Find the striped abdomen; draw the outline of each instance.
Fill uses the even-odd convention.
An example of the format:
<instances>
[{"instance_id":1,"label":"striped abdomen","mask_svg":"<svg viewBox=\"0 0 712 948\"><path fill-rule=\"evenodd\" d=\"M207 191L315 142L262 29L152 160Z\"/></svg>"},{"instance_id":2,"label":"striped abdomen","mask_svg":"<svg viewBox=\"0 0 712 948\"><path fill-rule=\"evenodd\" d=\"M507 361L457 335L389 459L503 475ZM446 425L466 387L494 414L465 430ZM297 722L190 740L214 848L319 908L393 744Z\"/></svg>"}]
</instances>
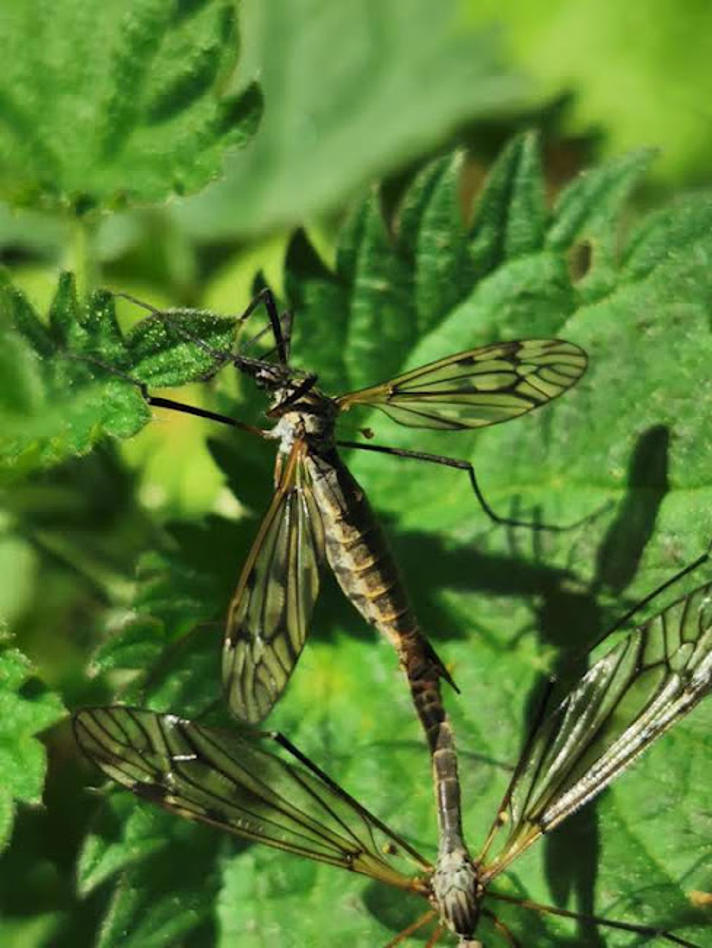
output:
<instances>
[{"instance_id":1,"label":"striped abdomen","mask_svg":"<svg viewBox=\"0 0 712 948\"><path fill-rule=\"evenodd\" d=\"M434 651L421 634L385 537L372 511L364 492L334 450L321 453L310 452L305 462L310 475L312 492L322 518L327 558L344 593L367 621L381 631L392 643L404 668L419 676L450 678Z\"/></svg>"},{"instance_id":2,"label":"striped abdomen","mask_svg":"<svg viewBox=\"0 0 712 948\"><path fill-rule=\"evenodd\" d=\"M305 462L310 475L313 495L322 517L327 558L344 593L363 616L392 642L407 678L416 709L426 734L432 758L440 835L440 852L466 851L462 838L460 810L460 794L452 729L441 700L440 678L451 679L432 647L420 631L386 540L362 489L342 462L335 450L317 453L310 452Z\"/></svg>"}]
</instances>

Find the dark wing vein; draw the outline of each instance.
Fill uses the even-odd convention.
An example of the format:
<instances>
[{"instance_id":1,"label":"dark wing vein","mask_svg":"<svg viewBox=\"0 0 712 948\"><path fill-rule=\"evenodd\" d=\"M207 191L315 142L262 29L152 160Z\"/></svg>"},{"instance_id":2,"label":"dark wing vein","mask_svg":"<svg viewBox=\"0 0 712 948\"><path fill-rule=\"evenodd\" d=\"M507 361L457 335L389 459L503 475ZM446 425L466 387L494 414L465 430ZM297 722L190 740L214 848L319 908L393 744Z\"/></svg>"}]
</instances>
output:
<instances>
[{"instance_id":1,"label":"dark wing vein","mask_svg":"<svg viewBox=\"0 0 712 948\"><path fill-rule=\"evenodd\" d=\"M510 828L496 858L486 866L485 878L492 878L535 840L593 798L638 757L655 740L696 705L712 689L712 584L707 584L677 601L620 641L598 660L537 730L518 767L513 785L508 792L506 814L500 814L490 837L503 825Z\"/></svg>"},{"instance_id":2,"label":"dark wing vein","mask_svg":"<svg viewBox=\"0 0 712 948\"><path fill-rule=\"evenodd\" d=\"M587 359L583 350L571 343L554 339L531 339L499 343L459 353L405 373L387 382L341 396L337 401L343 411L356 404L372 405L384 411L405 426L452 429L475 428L499 423L523 414L555 398L573 385L585 371Z\"/></svg>"},{"instance_id":3,"label":"dark wing vein","mask_svg":"<svg viewBox=\"0 0 712 948\"><path fill-rule=\"evenodd\" d=\"M286 463L283 476L245 564L228 614L223 654L223 681L230 709L239 719L256 724L267 715L282 693L301 653L319 586L319 572L324 553L323 527L320 515L311 495L311 487L303 461L304 443L296 442Z\"/></svg>"},{"instance_id":4,"label":"dark wing vein","mask_svg":"<svg viewBox=\"0 0 712 948\"><path fill-rule=\"evenodd\" d=\"M115 706L82 710L74 716L75 735L82 750L107 776L146 800L178 814L293 853L365 874L403 889L426 892L426 883L394 865L396 857L407 867L398 837L331 781L262 750L257 740L205 728L177 717L141 709Z\"/></svg>"}]
</instances>

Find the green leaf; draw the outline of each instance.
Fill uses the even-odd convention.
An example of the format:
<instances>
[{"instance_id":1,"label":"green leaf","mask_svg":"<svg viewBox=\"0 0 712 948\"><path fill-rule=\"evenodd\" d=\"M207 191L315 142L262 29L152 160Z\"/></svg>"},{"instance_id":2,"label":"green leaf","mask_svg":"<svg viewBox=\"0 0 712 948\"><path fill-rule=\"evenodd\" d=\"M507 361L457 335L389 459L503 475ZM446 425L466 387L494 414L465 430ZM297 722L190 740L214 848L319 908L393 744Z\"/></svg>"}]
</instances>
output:
<instances>
[{"instance_id":1,"label":"green leaf","mask_svg":"<svg viewBox=\"0 0 712 948\"><path fill-rule=\"evenodd\" d=\"M508 259L538 251L542 248L546 223L546 214L540 158L536 136L530 133L512 140L503 152L488 178L477 205L471 233L471 253L475 264L477 277L482 278Z\"/></svg>"},{"instance_id":2,"label":"green leaf","mask_svg":"<svg viewBox=\"0 0 712 948\"><path fill-rule=\"evenodd\" d=\"M375 194L354 209L340 235L334 268L323 262L302 232L294 238L288 256L287 292L295 307L295 357L333 394L498 338L555 335L586 348L591 365L578 387L555 403L520 420L475 433L432 432L401 428L381 414L353 409L343 426L373 428L374 442L471 460L489 502L499 513L565 524L589 515L584 527L560 534L497 528L486 519L461 471L354 451L346 458L386 526L420 620L462 691L446 697L458 737L467 836L475 854L497 808L525 734L543 670L560 671L623 610L706 548L712 533L712 421L700 407L710 401L712 196L704 193L652 213L624 229L625 199L648 158L639 154L616 160L576 181L547 209L535 138L523 135L507 146L472 210L459 199L461 156L448 157L422 170L388 221L382 221ZM364 880L252 846L247 852L206 829L173 821L179 847L151 848L158 835L149 829L138 843L131 816L96 846L85 872L92 885L111 876L112 908L103 930L103 945L119 944L122 931L138 932L149 944L171 944L217 919L216 943L258 944L261 938L282 944L384 943L426 909L424 904ZM710 890L702 860L709 776L709 702L665 737L593 807L587 807L516 863L501 887L510 894L628 920L663 924L699 944L705 929L691 893ZM392 648L370 633L331 580L325 581L300 666L269 724L285 733L368 807L432 858L437 845L429 761ZM171 527L170 542L146 558L131 620L97 653L96 666L107 673L136 672L160 653L159 671L129 682L128 700L188 715L207 709L218 697L220 624L271 491L272 446L232 430L211 442L212 453L249 517L216 516ZM590 928L510 908L502 915L523 942L562 946L592 941ZM246 385L226 394L235 377L229 370L216 381L215 404L245 418L257 405ZM188 841L196 847L206 885L174 872ZM666 595L665 603L710 576L703 570ZM600 944L626 946L631 936L601 929ZM592 248L585 273L571 261L585 240ZM183 339L188 372L199 347ZM485 926L482 940L496 945L498 936Z\"/></svg>"},{"instance_id":3,"label":"green leaf","mask_svg":"<svg viewBox=\"0 0 712 948\"><path fill-rule=\"evenodd\" d=\"M28 917L13 919L0 919L0 936L3 944L10 948L39 948L50 943L60 927L61 918L55 913L43 913Z\"/></svg>"},{"instance_id":4,"label":"green leaf","mask_svg":"<svg viewBox=\"0 0 712 948\"><path fill-rule=\"evenodd\" d=\"M224 181L178 209L179 221L197 236L217 237L298 224L319 211L334 207L363 183L433 149L448 139L455 127L471 120L511 112L533 101L532 89L502 64L497 36L492 29L471 28L456 0L447 0L435 6L427 0L413 0L406 6L396 0L381 1L377 13L359 3L315 4L309 0L291 0L266 4L253 0L243 3L247 51L258 65L268 108L258 137L245 153L230 160Z\"/></svg>"},{"instance_id":5,"label":"green leaf","mask_svg":"<svg viewBox=\"0 0 712 948\"><path fill-rule=\"evenodd\" d=\"M458 299L413 349L399 349L401 365L411 367L494 339L543 335L561 336L581 345L589 352L590 368L576 390L525 420L462 436L406 430L375 414L352 421L374 428L376 443L429 451L474 462L484 492L498 513L539 510L545 523L570 523L612 502L624 513L629 495L635 498L635 520L655 525L655 536L684 533L680 556L693 558L712 536L707 469L710 440L707 417L692 408L710 387L704 366L711 347L707 306L709 279L706 266L712 198L704 194L644 218L626 239L619 231L620 202L643 155L589 172L581 185L573 183L554 208L538 248L521 254L512 246L499 266L473 283L460 282ZM501 531L489 531L476 508L465 476L407 461L391 461L364 452L353 454L350 463L381 511L399 519L403 529L446 531L455 528L461 541L476 540L488 550L506 553L506 541ZM618 521L602 517L581 537L542 536L542 550L559 557L576 540L577 573L592 577L598 568L591 556L606 529L624 557L640 563L642 537L637 528L628 537ZM612 258L593 249L588 273L578 280L570 268L570 256L589 219L598 230L618 230L619 254L612 270ZM494 184L512 164L513 144L494 169L474 213L471 235L442 234L442 244L459 240L479 255L478 209L489 215ZM383 377L386 330L357 338L371 382ZM361 331L345 272L331 278L344 287L345 314L333 332L350 344ZM666 557L651 544L636 591L664 579ZM664 471L652 486L635 468L637 452L647 449ZM578 223L563 240L562 222L575 202ZM502 235L516 211L510 205L499 217ZM351 257L369 260L366 234ZM307 307L306 321L310 326L321 319L317 307ZM347 378L340 390L358 387L364 381L362 375ZM592 291L602 273L609 286L607 294ZM300 286L300 300L308 299L310 277ZM420 277L417 257L412 263L412 284ZM305 332L303 364L311 364ZM393 253L399 250L404 237L396 232ZM512 186L512 204L518 204L520 189ZM605 187L590 188L591 179L607 182Z\"/></svg>"},{"instance_id":6,"label":"green leaf","mask_svg":"<svg viewBox=\"0 0 712 948\"><path fill-rule=\"evenodd\" d=\"M62 718L65 710L58 696L44 688L33 675L31 663L17 650L6 646L0 649L0 770L2 777L0 784L0 851L6 847L10 839L17 802L34 806L41 804L47 763L44 745L34 736Z\"/></svg>"},{"instance_id":7,"label":"green leaf","mask_svg":"<svg viewBox=\"0 0 712 948\"><path fill-rule=\"evenodd\" d=\"M220 172L225 152L230 146L243 146L255 131L261 112L261 96L255 84L236 94L223 94L237 58L238 34L234 4L225 0L181 4L172 0L132 0L128 3L111 0L88 7L80 0L57 0L49 17L40 16L34 0L20 0L5 11L0 28L0 44L13 54L7 57L0 88L0 107L4 120L0 128L0 195L11 203L76 213L165 199L169 194L195 191Z\"/></svg>"},{"instance_id":8,"label":"green leaf","mask_svg":"<svg viewBox=\"0 0 712 948\"><path fill-rule=\"evenodd\" d=\"M105 291L96 292L83 306L78 302L72 275L62 274L46 325L24 297L5 277L0 278L0 329L5 343L0 348L0 415L3 431L0 441L0 470L6 480L15 480L33 470L50 467L72 456L85 453L107 434L122 439L136 434L151 417L140 390L142 382L155 387L175 385L202 378L215 367L214 351L229 351L235 330L235 320L194 311L169 310L141 321L124 337L116 319L114 297Z\"/></svg>"},{"instance_id":9,"label":"green leaf","mask_svg":"<svg viewBox=\"0 0 712 948\"><path fill-rule=\"evenodd\" d=\"M0 330L2 334L0 385L0 412L3 432L0 441L0 469L5 480L17 480L29 471L49 467L69 457L86 452L106 433L122 437L136 432L148 418L147 410L138 390L96 363L112 358L118 362L123 353L123 345L113 312L113 302L104 294L99 294L90 301L85 311L78 305L71 276L65 275L61 279L51 310L48 329L19 291L6 281L0 287Z\"/></svg>"},{"instance_id":10,"label":"green leaf","mask_svg":"<svg viewBox=\"0 0 712 948\"><path fill-rule=\"evenodd\" d=\"M166 830L170 828L166 816L146 808L136 808L130 797L119 793L113 793L104 797L95 822L84 842L77 866L77 885L80 896L88 895L108 878L135 862L139 862L171 846Z\"/></svg>"},{"instance_id":11,"label":"green leaf","mask_svg":"<svg viewBox=\"0 0 712 948\"><path fill-rule=\"evenodd\" d=\"M160 822L163 833L163 846L158 855L136 863L122 874L103 922L97 945L104 948L121 943L127 946L158 946L178 943L185 936L208 925L211 917L213 901L217 893L217 879L213 869L215 842L208 836L196 834L193 826L176 826L165 819L166 814L157 814L164 819L153 818L154 824Z\"/></svg>"},{"instance_id":12,"label":"green leaf","mask_svg":"<svg viewBox=\"0 0 712 948\"><path fill-rule=\"evenodd\" d=\"M213 515L202 524L176 524L169 527L172 541L161 554L149 553L138 564L134 611L123 625L104 641L93 655L91 672L130 671L135 676L125 687L122 700L137 704L148 703L156 708L180 707L185 714L196 715L204 713L214 702L214 697L220 690L218 657L223 623L224 604L231 596L236 578L236 565L231 555L225 556L225 550L247 549L256 528L256 519L248 516L238 523Z\"/></svg>"},{"instance_id":13,"label":"green leaf","mask_svg":"<svg viewBox=\"0 0 712 948\"><path fill-rule=\"evenodd\" d=\"M214 369L216 360L210 351L229 352L232 346L236 319L222 318L195 310L169 310L162 316L150 317L138 323L127 336L126 346L130 353L130 364L132 377L151 386L162 387L179 385L210 374Z\"/></svg>"}]
</instances>

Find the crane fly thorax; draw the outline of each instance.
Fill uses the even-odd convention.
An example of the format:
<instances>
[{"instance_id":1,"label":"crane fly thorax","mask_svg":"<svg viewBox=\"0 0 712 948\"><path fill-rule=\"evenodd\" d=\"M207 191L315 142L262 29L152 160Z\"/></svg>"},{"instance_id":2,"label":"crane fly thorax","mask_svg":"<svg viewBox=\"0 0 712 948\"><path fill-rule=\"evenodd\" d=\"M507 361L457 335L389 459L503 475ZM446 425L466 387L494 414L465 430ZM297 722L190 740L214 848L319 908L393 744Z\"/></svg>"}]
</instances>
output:
<instances>
[{"instance_id":1,"label":"crane fly thorax","mask_svg":"<svg viewBox=\"0 0 712 948\"><path fill-rule=\"evenodd\" d=\"M278 416L279 420L271 432L271 436L280 441L280 452L288 453L296 440L307 440L315 449L333 448L335 419L338 410L334 401L316 389L311 389L302 395L294 403L290 403L291 389L285 388L275 393L273 406L268 414Z\"/></svg>"},{"instance_id":2,"label":"crane fly thorax","mask_svg":"<svg viewBox=\"0 0 712 948\"><path fill-rule=\"evenodd\" d=\"M468 938L473 934L479 919L481 902L484 894L484 888L479 880L478 869L465 849L460 849L439 854L431 880L432 900L439 912L442 919L452 931L462 937Z\"/></svg>"}]
</instances>

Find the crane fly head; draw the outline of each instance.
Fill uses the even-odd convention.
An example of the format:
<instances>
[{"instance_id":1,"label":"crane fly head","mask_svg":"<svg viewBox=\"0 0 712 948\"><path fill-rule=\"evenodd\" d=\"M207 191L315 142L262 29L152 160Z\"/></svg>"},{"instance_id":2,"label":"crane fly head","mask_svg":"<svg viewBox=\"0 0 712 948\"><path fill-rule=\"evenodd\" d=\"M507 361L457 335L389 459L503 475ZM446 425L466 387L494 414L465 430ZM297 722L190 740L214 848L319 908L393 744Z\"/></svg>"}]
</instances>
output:
<instances>
[{"instance_id":1,"label":"crane fly head","mask_svg":"<svg viewBox=\"0 0 712 948\"><path fill-rule=\"evenodd\" d=\"M332 400L320 393L315 387L317 376L312 374L292 374L281 387L273 392L273 400L267 417L282 417L292 412L301 413L308 415L334 417L335 411Z\"/></svg>"},{"instance_id":2,"label":"crane fly head","mask_svg":"<svg viewBox=\"0 0 712 948\"><path fill-rule=\"evenodd\" d=\"M253 379L256 385L274 397L282 389L288 386L293 376L293 372L286 365L261 359L254 359L238 355L233 357L234 364L239 371Z\"/></svg>"},{"instance_id":3,"label":"crane fly head","mask_svg":"<svg viewBox=\"0 0 712 948\"><path fill-rule=\"evenodd\" d=\"M317 374L300 372L278 362L235 356L234 363L238 370L253 379L257 386L268 393L271 402L267 417L281 417L290 411L304 411L308 413L323 413L325 403L331 406L331 401L315 389Z\"/></svg>"}]
</instances>

